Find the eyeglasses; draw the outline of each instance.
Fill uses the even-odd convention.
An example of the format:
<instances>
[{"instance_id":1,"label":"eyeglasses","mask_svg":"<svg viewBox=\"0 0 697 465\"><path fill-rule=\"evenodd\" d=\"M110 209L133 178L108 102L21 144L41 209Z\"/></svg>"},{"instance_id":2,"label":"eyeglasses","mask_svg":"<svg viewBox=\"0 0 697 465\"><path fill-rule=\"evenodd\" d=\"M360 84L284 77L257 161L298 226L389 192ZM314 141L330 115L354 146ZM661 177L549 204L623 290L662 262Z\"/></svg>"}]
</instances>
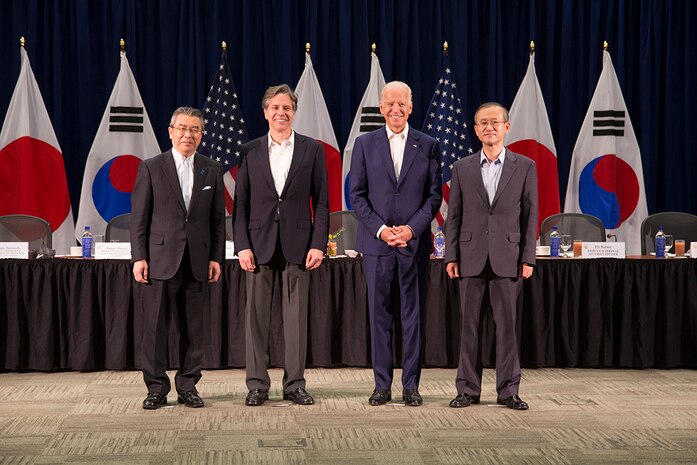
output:
<instances>
[{"instance_id":1,"label":"eyeglasses","mask_svg":"<svg viewBox=\"0 0 697 465\"><path fill-rule=\"evenodd\" d=\"M497 121L499 120L488 121L484 120L477 123L476 124L477 126L481 126L482 129L486 129L486 127L490 125L495 129L500 126L500 125L505 123L505 121Z\"/></svg>"},{"instance_id":2,"label":"eyeglasses","mask_svg":"<svg viewBox=\"0 0 697 465\"><path fill-rule=\"evenodd\" d=\"M177 131L178 131L179 134L183 135L187 133L188 131L193 136L195 136L201 133L201 129L197 127L176 126L171 126L169 127Z\"/></svg>"}]
</instances>

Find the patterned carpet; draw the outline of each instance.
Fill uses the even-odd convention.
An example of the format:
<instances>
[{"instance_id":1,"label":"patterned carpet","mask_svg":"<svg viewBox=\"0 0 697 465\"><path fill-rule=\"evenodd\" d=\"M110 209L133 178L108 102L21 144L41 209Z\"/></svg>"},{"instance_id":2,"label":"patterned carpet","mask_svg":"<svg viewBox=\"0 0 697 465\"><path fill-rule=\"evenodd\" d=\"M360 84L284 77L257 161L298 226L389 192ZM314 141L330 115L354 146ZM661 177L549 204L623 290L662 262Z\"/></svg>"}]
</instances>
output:
<instances>
[{"instance_id":1,"label":"patterned carpet","mask_svg":"<svg viewBox=\"0 0 697 465\"><path fill-rule=\"evenodd\" d=\"M169 394L169 406L152 412L140 408L146 392L139 372L49 373L0 373L0 464L106 463L111 464L388 464L660 464L697 463L697 370L613 370L546 369L524 370L521 397L531 405L529 411L517 412L495 405L494 372L486 369L482 403L463 409L449 409L448 402L454 395L454 370L428 369L423 372L420 390L426 402L422 407L406 407L397 403L373 408L366 403L373 387L371 370L346 368L307 370L308 389L318 402L306 408L282 402L279 388L282 370L272 370L273 387L270 401L258 408L245 407L244 370L206 371L198 387L207 408L192 410L176 404L176 395ZM393 397L401 400L400 371L396 371Z\"/></svg>"}]
</instances>

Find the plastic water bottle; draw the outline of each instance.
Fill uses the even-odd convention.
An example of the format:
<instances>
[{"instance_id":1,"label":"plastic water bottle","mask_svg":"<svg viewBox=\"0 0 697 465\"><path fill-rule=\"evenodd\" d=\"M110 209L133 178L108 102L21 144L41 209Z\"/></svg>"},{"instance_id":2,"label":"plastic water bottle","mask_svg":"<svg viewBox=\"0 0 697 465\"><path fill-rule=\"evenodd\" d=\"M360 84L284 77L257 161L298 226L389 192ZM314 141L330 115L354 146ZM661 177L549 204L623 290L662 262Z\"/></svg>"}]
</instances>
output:
<instances>
[{"instance_id":1,"label":"plastic water bottle","mask_svg":"<svg viewBox=\"0 0 697 465\"><path fill-rule=\"evenodd\" d=\"M664 232L662 226L658 226L658 231L655 236L655 257L665 257L665 245L666 241Z\"/></svg>"},{"instance_id":2,"label":"plastic water bottle","mask_svg":"<svg viewBox=\"0 0 697 465\"><path fill-rule=\"evenodd\" d=\"M560 239L560 235L558 231L558 227L554 225L550 234L550 256L557 257L559 256Z\"/></svg>"},{"instance_id":3,"label":"plastic water bottle","mask_svg":"<svg viewBox=\"0 0 697 465\"><path fill-rule=\"evenodd\" d=\"M437 231L434 237L434 254L435 258L444 258L445 246L445 237L442 231L442 227L438 227Z\"/></svg>"},{"instance_id":4,"label":"plastic water bottle","mask_svg":"<svg viewBox=\"0 0 697 465\"><path fill-rule=\"evenodd\" d=\"M90 230L90 226L85 226L85 230L82 236L82 258L92 258L93 242L93 236Z\"/></svg>"}]
</instances>

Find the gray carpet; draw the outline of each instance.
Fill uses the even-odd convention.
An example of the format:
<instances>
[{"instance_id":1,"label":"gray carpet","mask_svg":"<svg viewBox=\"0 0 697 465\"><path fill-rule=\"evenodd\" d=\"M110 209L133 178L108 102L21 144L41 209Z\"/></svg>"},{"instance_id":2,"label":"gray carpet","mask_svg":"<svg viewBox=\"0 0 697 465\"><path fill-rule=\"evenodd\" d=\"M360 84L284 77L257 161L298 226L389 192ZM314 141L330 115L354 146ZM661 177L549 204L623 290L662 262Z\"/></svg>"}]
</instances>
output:
<instances>
[{"instance_id":1,"label":"gray carpet","mask_svg":"<svg viewBox=\"0 0 697 465\"><path fill-rule=\"evenodd\" d=\"M198 388L207 405L202 409L189 409L176 404L176 395L169 395L169 406L155 411L141 410L145 389L139 372L54 373L0 373L0 464L108 463L113 464L343 464L662 464L697 463L697 371L548 369L524 370L521 397L530 404L530 411L517 412L495 405L494 372L486 369L482 403L462 409L449 409L448 402L454 395L454 370L424 369L420 390L426 402L422 407L406 407L397 403L373 408L366 403L373 386L370 369L308 369L308 388L318 403L305 408L281 401L281 370L272 370L273 387L270 401L258 408L245 407L244 370L205 371ZM398 370L392 396L401 399Z\"/></svg>"}]
</instances>

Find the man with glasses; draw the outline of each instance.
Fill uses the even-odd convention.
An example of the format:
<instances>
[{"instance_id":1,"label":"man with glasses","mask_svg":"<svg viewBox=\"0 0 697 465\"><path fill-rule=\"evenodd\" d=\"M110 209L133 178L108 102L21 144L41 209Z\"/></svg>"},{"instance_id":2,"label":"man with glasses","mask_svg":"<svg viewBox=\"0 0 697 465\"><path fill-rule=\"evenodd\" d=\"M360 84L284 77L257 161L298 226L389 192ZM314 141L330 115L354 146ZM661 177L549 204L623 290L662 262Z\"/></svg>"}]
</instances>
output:
<instances>
[{"instance_id":1,"label":"man with glasses","mask_svg":"<svg viewBox=\"0 0 697 465\"><path fill-rule=\"evenodd\" d=\"M306 382L304 376L307 348L309 293L309 271L321 266L327 243L329 214L326 166L323 146L320 142L292 131L292 123L297 107L297 97L287 84L267 88L262 100L262 106L269 128L268 133L244 145L236 183L234 219L234 244L241 268L246 271L246 291L247 299L245 312L246 356L246 381L249 391L244 403L248 406L260 406L269 398L268 350L272 313L281 311L285 351L283 383L283 398L299 405L312 405L315 399L305 390ZM280 305L274 305L274 296L280 297Z\"/></svg>"},{"instance_id":2,"label":"man with glasses","mask_svg":"<svg viewBox=\"0 0 697 465\"><path fill-rule=\"evenodd\" d=\"M170 121L169 134L173 146L171 150L141 162L131 200L131 249L134 278L140 284L143 321L143 333L141 359L144 380L148 389L148 394L142 405L144 409L157 409L167 404L167 395L171 387L166 371L167 367L168 337L172 310L176 308L179 330L179 368L174 378L179 403L192 408L204 407L203 401L195 388L200 379L204 352L203 316L207 298L205 282L214 283L219 279L225 244L225 222L223 172L221 165L208 157L195 153L201 141L204 122L200 109L181 107L174 111Z\"/></svg>"},{"instance_id":3,"label":"man with glasses","mask_svg":"<svg viewBox=\"0 0 697 465\"><path fill-rule=\"evenodd\" d=\"M515 410L526 410L529 405L518 396L521 376L516 328L516 297L519 278L528 279L532 274L534 265L537 218L537 177L534 161L506 149L503 144L504 138L510 127L507 109L498 103L491 102L480 105L475 114L475 131L482 144L481 151L458 161L453 165L448 216L445 225L446 244L445 255L446 270L450 278L459 279L461 319L462 323L460 354L456 380L457 395L450 403L450 407L459 408L480 403L482 367L478 359L478 331L482 300L485 292L489 294L496 332L496 377L497 403Z\"/></svg>"}]
</instances>

